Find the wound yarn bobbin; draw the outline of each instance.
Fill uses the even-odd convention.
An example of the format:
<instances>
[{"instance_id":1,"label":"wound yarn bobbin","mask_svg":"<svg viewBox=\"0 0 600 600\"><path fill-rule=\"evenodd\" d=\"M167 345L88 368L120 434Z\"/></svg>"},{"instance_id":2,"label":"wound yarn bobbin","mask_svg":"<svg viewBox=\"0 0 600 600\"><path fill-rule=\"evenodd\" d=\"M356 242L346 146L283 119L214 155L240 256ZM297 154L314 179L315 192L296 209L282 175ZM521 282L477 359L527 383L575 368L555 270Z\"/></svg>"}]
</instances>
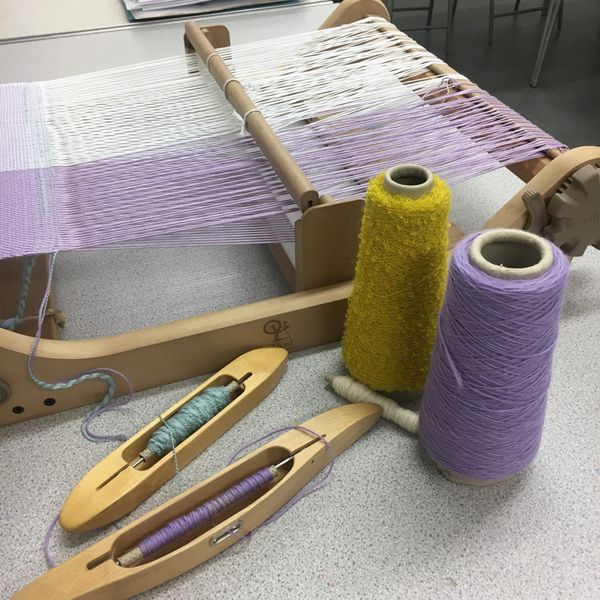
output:
<instances>
[{"instance_id":1,"label":"wound yarn bobbin","mask_svg":"<svg viewBox=\"0 0 600 600\"><path fill-rule=\"evenodd\" d=\"M234 379L227 385L208 387L187 402L167 420L160 416L162 423L152 434L149 439L146 447L131 464L132 468L147 467L172 451L177 473L179 469L176 450L178 445L207 423L228 405L237 395L243 391L243 383L252 373L248 373L239 379Z\"/></svg>"},{"instance_id":2,"label":"wound yarn bobbin","mask_svg":"<svg viewBox=\"0 0 600 600\"><path fill-rule=\"evenodd\" d=\"M557 340L559 320L568 278L568 261L559 249L543 238L518 230L491 230L486 232L469 236L456 246L450 266L445 302L440 314L438 334L431 360L430 371L420 410L419 425L420 437L425 450L449 478L458 482L479 485L493 483L516 475L532 462L540 445L551 375L552 359Z\"/></svg>"},{"instance_id":3,"label":"wound yarn bobbin","mask_svg":"<svg viewBox=\"0 0 600 600\"><path fill-rule=\"evenodd\" d=\"M367 192L353 292L349 300L342 346L343 358L346 366L355 379L375 390L388 391L418 391L423 389L437 327L437 315L443 299L447 264L448 242L448 214L450 206L450 191L442 180L423 167L416 165L399 165L371 179Z\"/></svg>"}]
</instances>

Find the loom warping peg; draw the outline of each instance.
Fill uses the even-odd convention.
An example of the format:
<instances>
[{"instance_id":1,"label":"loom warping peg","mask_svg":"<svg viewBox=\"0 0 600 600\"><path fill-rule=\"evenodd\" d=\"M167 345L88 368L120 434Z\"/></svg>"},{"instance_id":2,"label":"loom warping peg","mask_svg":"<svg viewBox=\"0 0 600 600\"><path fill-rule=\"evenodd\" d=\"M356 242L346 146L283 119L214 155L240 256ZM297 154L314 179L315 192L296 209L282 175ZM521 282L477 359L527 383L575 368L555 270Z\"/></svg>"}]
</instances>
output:
<instances>
[{"instance_id":1,"label":"loom warping peg","mask_svg":"<svg viewBox=\"0 0 600 600\"><path fill-rule=\"evenodd\" d=\"M46 316L52 317L58 327L62 329L65 327L67 320L67 316L63 311L57 308L47 310Z\"/></svg>"}]
</instances>

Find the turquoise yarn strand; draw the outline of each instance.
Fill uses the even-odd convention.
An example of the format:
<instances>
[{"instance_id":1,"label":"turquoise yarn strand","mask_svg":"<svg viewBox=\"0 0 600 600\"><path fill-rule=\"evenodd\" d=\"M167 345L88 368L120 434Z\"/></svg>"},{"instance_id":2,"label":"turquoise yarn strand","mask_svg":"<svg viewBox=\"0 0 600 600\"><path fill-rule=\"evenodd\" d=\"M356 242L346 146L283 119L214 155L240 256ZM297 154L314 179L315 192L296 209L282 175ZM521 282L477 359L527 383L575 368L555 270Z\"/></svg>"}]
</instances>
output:
<instances>
[{"instance_id":1,"label":"turquoise yarn strand","mask_svg":"<svg viewBox=\"0 0 600 600\"><path fill-rule=\"evenodd\" d=\"M156 430L149 441L147 447L155 457L160 458L173 451L175 447L219 413L231 400L231 393L224 385L207 389L201 394L190 400L163 425Z\"/></svg>"},{"instance_id":2,"label":"turquoise yarn strand","mask_svg":"<svg viewBox=\"0 0 600 600\"><path fill-rule=\"evenodd\" d=\"M0 322L0 328L7 329L13 331L23 322L25 314L25 310L27 302L32 272L36 261L36 255L27 256L23 269L20 296L15 317L10 318Z\"/></svg>"}]
</instances>

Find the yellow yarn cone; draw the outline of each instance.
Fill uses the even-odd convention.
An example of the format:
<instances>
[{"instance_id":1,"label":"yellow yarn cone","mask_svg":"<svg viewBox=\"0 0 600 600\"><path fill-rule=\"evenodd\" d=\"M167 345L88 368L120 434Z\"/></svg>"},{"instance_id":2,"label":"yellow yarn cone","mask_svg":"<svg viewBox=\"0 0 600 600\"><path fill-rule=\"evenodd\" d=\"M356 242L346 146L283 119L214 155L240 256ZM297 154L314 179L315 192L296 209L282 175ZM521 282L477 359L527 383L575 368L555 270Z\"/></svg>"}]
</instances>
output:
<instances>
[{"instance_id":1,"label":"yellow yarn cone","mask_svg":"<svg viewBox=\"0 0 600 600\"><path fill-rule=\"evenodd\" d=\"M343 358L346 366L354 378L376 390L389 391L419 391L424 387L437 329L437 317L444 295L448 254L448 215L450 207L450 191L444 182L426 169L413 165L401 165L377 176L371 180L367 191L353 291L349 301L342 344Z\"/></svg>"}]
</instances>

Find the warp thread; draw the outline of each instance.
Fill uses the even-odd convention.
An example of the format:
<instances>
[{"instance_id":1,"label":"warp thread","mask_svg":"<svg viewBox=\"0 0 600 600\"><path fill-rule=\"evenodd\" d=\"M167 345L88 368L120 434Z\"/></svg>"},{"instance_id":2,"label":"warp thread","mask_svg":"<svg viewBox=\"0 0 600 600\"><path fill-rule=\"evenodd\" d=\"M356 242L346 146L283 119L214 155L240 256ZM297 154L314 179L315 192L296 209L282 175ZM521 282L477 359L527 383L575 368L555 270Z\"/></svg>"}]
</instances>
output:
<instances>
[{"instance_id":1,"label":"warp thread","mask_svg":"<svg viewBox=\"0 0 600 600\"><path fill-rule=\"evenodd\" d=\"M294 241L293 229L287 216L298 209L253 139L238 135L239 124L250 123L250 110L237 121L210 73L190 54L51 81L0 85L0 195L4 199L0 219L0 258L73 249ZM361 195L369 178L387 167L408 160L428 165L448 180L458 181L537 156L562 145L482 90L471 87L459 90L455 81L465 83L460 76L421 77L438 59L380 18L368 18L360 22L286 38L220 49L205 61L220 55L317 190L322 190L340 201ZM152 119L139 118L152 113Z\"/></svg>"},{"instance_id":2,"label":"warp thread","mask_svg":"<svg viewBox=\"0 0 600 600\"><path fill-rule=\"evenodd\" d=\"M467 251L476 235L465 238L455 249L450 267L445 302L440 314L438 334L431 361L430 371L420 410L420 433L422 444L431 458L450 473L480 481L493 481L515 475L531 463L540 445L551 374L552 358L557 339L559 322L568 276L568 262L560 250L552 245L553 264L547 271L531 279L500 279L481 271L470 262Z\"/></svg>"},{"instance_id":3,"label":"warp thread","mask_svg":"<svg viewBox=\"0 0 600 600\"><path fill-rule=\"evenodd\" d=\"M391 194L383 187L384 173L371 180L367 191L353 291L349 300L342 346L344 363L355 379L375 390L390 391L417 391L423 389L436 333L436 321L443 297L447 264L448 232L448 216L450 205L450 190L440 178L434 176L434 185L431 192L416 200L397 194Z\"/></svg>"}]
</instances>

